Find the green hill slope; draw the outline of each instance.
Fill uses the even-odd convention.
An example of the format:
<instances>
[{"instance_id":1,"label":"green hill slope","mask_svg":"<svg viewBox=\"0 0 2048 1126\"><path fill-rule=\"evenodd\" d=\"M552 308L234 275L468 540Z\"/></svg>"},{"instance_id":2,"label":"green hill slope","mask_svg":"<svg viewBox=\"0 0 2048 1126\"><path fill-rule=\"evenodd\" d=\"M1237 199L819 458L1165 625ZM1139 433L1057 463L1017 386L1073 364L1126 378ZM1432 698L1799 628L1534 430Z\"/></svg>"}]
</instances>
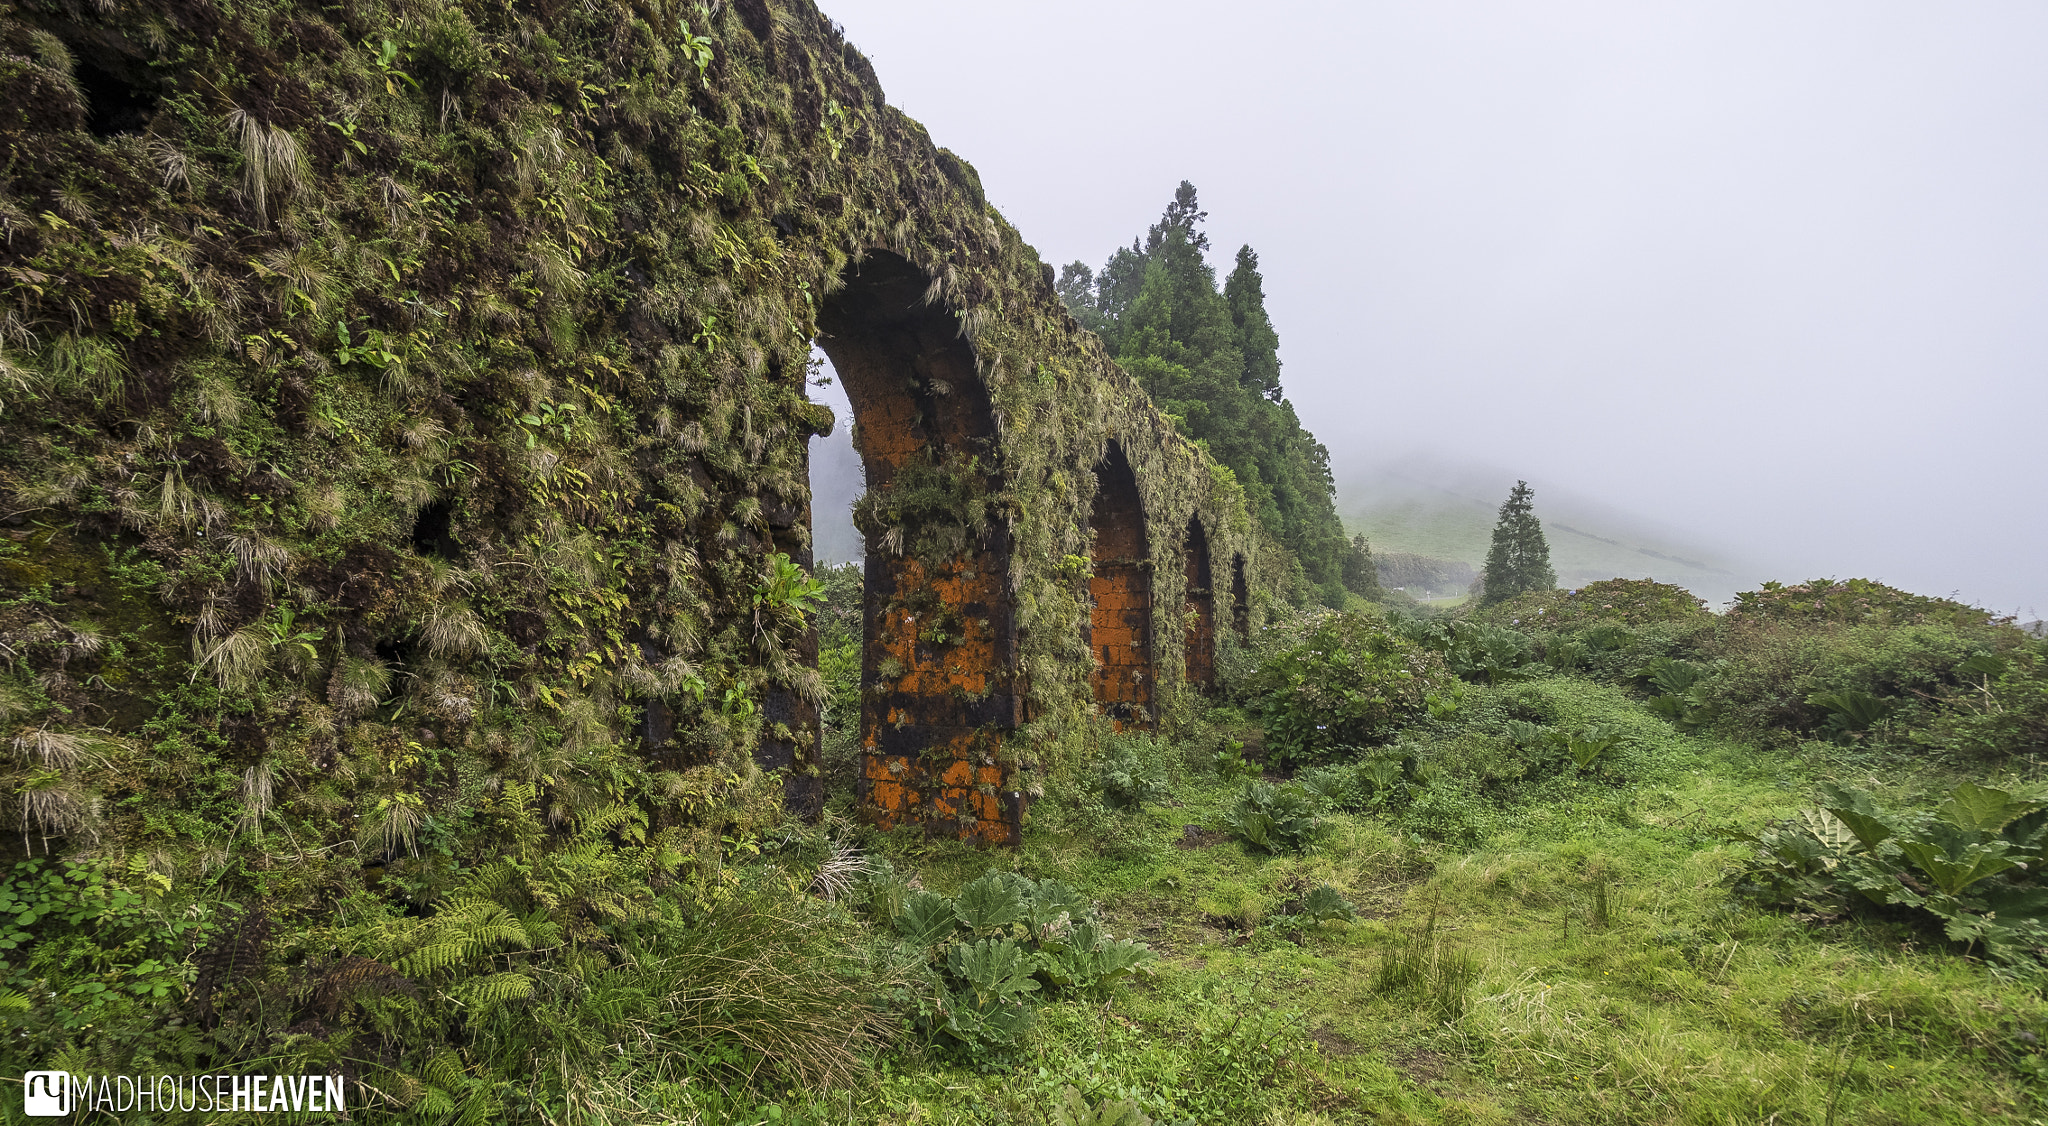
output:
<instances>
[{"instance_id":1,"label":"green hill slope","mask_svg":"<svg viewBox=\"0 0 2048 1126\"><path fill-rule=\"evenodd\" d=\"M1348 530L1368 536L1377 557L1409 553L1478 567L1485 557L1499 506L1513 483L1512 478L1471 469L1423 465L1381 468L1351 474L1339 480L1337 503ZM1683 586L1711 602L1727 601L1739 589L1753 588L1762 570L1727 552L1705 547L1649 520L1539 484L1536 501L1560 584L1569 587L1609 578L1651 578Z\"/></svg>"}]
</instances>

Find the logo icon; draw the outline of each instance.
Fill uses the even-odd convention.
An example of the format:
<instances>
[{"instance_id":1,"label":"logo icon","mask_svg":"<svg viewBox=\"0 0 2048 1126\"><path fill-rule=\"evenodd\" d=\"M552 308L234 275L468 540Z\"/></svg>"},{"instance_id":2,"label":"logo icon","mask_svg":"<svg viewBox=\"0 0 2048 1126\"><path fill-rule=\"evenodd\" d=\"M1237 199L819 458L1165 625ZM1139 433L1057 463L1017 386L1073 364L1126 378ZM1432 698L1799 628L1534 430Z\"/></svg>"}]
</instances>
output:
<instances>
[{"instance_id":1,"label":"logo icon","mask_svg":"<svg viewBox=\"0 0 2048 1126\"><path fill-rule=\"evenodd\" d=\"M30 1071L25 1074L25 1114L30 1117L57 1117L70 1114L73 1110L73 1094L69 1073L61 1071Z\"/></svg>"}]
</instances>

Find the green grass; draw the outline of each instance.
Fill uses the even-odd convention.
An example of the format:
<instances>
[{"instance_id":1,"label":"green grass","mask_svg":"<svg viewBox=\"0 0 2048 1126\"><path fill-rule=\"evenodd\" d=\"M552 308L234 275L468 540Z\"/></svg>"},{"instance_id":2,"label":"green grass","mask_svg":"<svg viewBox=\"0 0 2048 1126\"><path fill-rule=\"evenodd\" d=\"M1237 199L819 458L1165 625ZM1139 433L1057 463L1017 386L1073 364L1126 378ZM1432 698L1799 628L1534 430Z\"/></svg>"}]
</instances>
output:
<instances>
[{"instance_id":1,"label":"green grass","mask_svg":"<svg viewBox=\"0 0 2048 1126\"><path fill-rule=\"evenodd\" d=\"M886 846L930 888L950 893L995 862L1067 881L1099 901L1112 932L1147 942L1161 955L1156 974L1107 1004L1048 1004L1019 1059L983 1070L923 1053L902 1039L876 1082L818 1109L818 1121L894 1123L1039 1122L1063 1089L1131 1100L1157 1121L1292 1123L1965 1123L2042 1121L2048 1008L2034 991L2002 981L1925 930L1893 921L1820 921L1753 909L1730 897L1725 877L1746 853L1726 832L1791 812L1834 763L1818 745L1803 760L1670 733L1620 692L1579 681L1546 681L1515 690L1545 694L1562 717L1626 721L1634 735L1629 784L1551 778L1474 813L1484 843L1467 851L1429 844L1370 817L1334 816L1323 841L1306 855L1263 858L1232 841L1181 848L1187 825L1216 828L1238 791L1179 762L1186 748L1167 748L1178 803L1121 814L1073 801L1041 803L1020 854L992 854L899 837ZM1360 922L1296 930L1275 914L1318 883L1329 883L1359 907Z\"/></svg>"}]
</instances>

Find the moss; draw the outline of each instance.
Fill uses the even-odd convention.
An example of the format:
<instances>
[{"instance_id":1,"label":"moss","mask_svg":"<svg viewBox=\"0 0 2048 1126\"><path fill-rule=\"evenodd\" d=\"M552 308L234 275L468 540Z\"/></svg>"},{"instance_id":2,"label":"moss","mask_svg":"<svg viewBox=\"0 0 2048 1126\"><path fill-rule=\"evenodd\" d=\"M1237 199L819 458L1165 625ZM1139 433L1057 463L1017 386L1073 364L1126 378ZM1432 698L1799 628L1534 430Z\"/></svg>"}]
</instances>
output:
<instances>
[{"instance_id":1,"label":"moss","mask_svg":"<svg viewBox=\"0 0 2048 1126\"><path fill-rule=\"evenodd\" d=\"M916 640L942 650L1001 633L1022 726L996 740L1009 793L1093 754L1105 728L1090 704L1086 590L1060 562L1087 555L1095 467L1114 439L1134 467L1153 561L1178 559L1191 518L1206 527L1215 568L1244 559L1253 629L1297 568L1254 530L1235 480L1177 433L1057 301L1045 264L985 199L973 168L887 104L866 62L809 3L725 5L698 32L714 49L702 73L677 34L620 5L531 10L468 2L419 11L371 1L334 10L263 2L114 12L0 6L6 168L0 350L10 382L0 420L0 510L65 530L0 557L6 597L24 605L67 583L123 593L90 613L117 644L73 693L6 720L17 729L76 729L113 717L137 739L110 747L92 785L114 812L68 846L118 857L190 855L189 844L275 821L305 842L333 842L397 794L428 794L441 824L467 825L492 798L465 778L527 778L559 826L629 799L657 822L716 827L759 797L745 765L761 741L816 746L815 648L799 618L753 612L765 556L808 558L806 441L835 422L803 397L811 342L850 278L886 253L906 263L968 360L948 394L984 404L989 427L977 448L930 452L863 505L875 531L903 528L905 557L976 558L967 581L1000 580L996 610L931 614ZM1156 704L1171 729L1197 698L1182 679L1184 568L1158 565L1152 574ZM46 59L56 41L130 84L128 125L110 127ZM300 872L302 903L358 877L340 860ZM253 815L243 775L261 766L277 795ZM681 798L658 779L702 770L716 781ZM77 605L40 607L54 629L87 619ZM55 657L30 653L14 674L47 674Z\"/></svg>"}]
</instances>

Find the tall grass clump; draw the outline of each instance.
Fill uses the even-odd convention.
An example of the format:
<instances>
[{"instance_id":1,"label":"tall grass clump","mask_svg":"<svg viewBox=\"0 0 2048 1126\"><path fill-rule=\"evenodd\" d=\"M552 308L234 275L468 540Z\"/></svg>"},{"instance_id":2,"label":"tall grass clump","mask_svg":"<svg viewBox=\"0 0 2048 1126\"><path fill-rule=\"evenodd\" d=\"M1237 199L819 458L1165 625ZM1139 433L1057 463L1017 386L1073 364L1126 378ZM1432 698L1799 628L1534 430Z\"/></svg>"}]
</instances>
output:
<instances>
[{"instance_id":1,"label":"tall grass clump","mask_svg":"<svg viewBox=\"0 0 2048 1126\"><path fill-rule=\"evenodd\" d=\"M1372 990L1378 994L1409 999L1426 1005L1441 1018L1454 1023L1465 1015L1471 992L1482 974L1482 964L1476 956L1453 943L1439 931L1440 911L1434 906L1421 928L1398 933L1392 946L1384 952L1372 982Z\"/></svg>"}]
</instances>

